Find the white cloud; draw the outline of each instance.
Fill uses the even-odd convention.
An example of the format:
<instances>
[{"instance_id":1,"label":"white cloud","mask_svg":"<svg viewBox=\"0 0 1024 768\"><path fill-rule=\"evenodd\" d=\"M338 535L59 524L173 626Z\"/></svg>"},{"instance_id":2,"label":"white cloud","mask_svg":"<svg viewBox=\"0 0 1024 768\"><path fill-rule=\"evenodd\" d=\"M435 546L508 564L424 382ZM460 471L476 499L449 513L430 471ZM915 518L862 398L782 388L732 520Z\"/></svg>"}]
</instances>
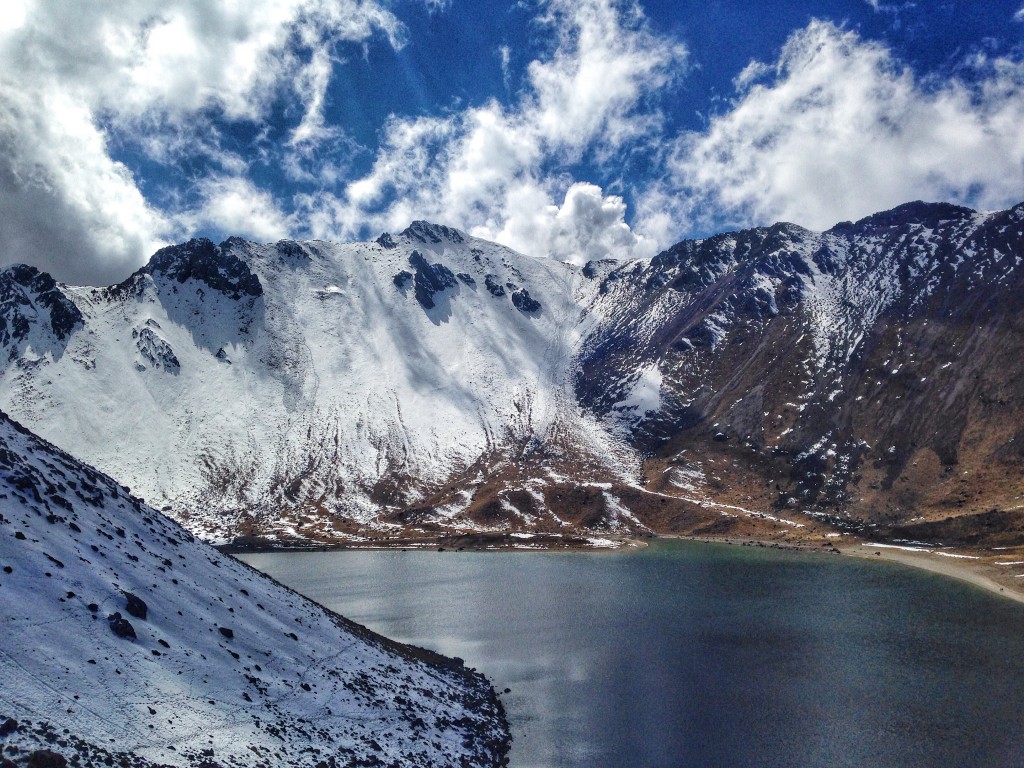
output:
<instances>
[{"instance_id":1,"label":"white cloud","mask_svg":"<svg viewBox=\"0 0 1024 768\"><path fill-rule=\"evenodd\" d=\"M498 52L505 89L509 89L511 84L511 73L510 69L511 59L511 48L507 45L503 45L499 47Z\"/></svg>"},{"instance_id":2,"label":"white cloud","mask_svg":"<svg viewBox=\"0 0 1024 768\"><path fill-rule=\"evenodd\" d=\"M659 102L686 67L687 51L676 41L653 32L634 0L540 0L536 32L551 45L528 66L513 103L493 101L435 115L389 119L369 173L351 181L349 163L359 150L341 126L329 124L324 111L340 41L365 41L378 34L401 47L406 32L393 14L366 0L255 0L247 4L178 0L126 0L91 5L50 0L7 0L0 27L0 262L29 261L73 282L104 282L120 279L161 243L207 229L269 241L288 236L347 238L404 227L418 217L448 223L530 254L580 262L595 258L648 256L691 231L785 220L821 228L918 198L953 200L991 209L1013 204L1024 194L1024 70L1020 62L977 54L963 66L971 81L920 79L884 46L817 20L791 36L776 62L751 62L734 79L737 98L702 131L667 138ZM318 190L278 200L249 181L249 158L228 149L223 119L260 122L284 97L297 124L273 158L286 178ZM146 199L129 170L112 159L109 144L125 137L155 162L171 169L183 159L201 160L208 176L194 181L188 200L159 211ZM662 177L629 189L640 202L631 227L615 165L636 154L652 167L662 162ZM612 182L607 190L573 174L580 165L602 167ZM512 50L496 49L506 82L511 76ZM447 3L425 0L434 12Z\"/></svg>"},{"instance_id":3,"label":"white cloud","mask_svg":"<svg viewBox=\"0 0 1024 768\"><path fill-rule=\"evenodd\" d=\"M817 20L790 38L767 78L739 78L740 95L729 111L714 118L705 132L687 135L679 139L665 184L646 195L650 232L665 226L666 217L676 219L678 227L719 224L723 219L738 225L786 220L821 229L843 219L852 219L914 199L961 201L986 208L999 208L1019 201L1024 191L1024 67L1007 59L974 60L979 82L969 86L958 80L921 82L884 47Z\"/></svg>"},{"instance_id":4,"label":"white cloud","mask_svg":"<svg viewBox=\"0 0 1024 768\"><path fill-rule=\"evenodd\" d=\"M108 143L113 129L120 137L131 136L156 159L166 162L176 147L216 157L222 170L245 173L237 158L219 151L211 112L235 121L264 118L273 99L285 91L302 106L304 116L293 138L306 145L331 134L322 121L322 105L330 66L328 52L337 41L362 41L379 32L399 46L404 30L394 16L374 3L358 0L254 0L248 3L211 3L200 0L143 0L96 3L71 3L60 0L6 0L0 26L0 231L4 244L0 262L27 261L54 271L59 278L99 282L122 278L126 268L144 260L158 242L182 235L189 217L177 221L148 204L128 170L111 159Z\"/></svg>"},{"instance_id":5,"label":"white cloud","mask_svg":"<svg viewBox=\"0 0 1024 768\"><path fill-rule=\"evenodd\" d=\"M555 46L550 55L529 63L527 88L515 106L507 108L494 101L443 117L395 118L386 126L384 141L370 173L348 185L342 198L322 194L304 199L302 216L317 237L354 237L368 225L380 229L402 229L413 218L430 218L452 224L534 255L577 260L607 256L629 257L653 253L654 243L629 231L621 197L607 196L593 184L576 184L567 174L549 170L592 156L604 160L627 148L654 140L662 123L661 113L647 102L682 71L687 52L678 44L651 32L637 5L613 0L553 0L545 4L540 23L555 34Z\"/></svg>"},{"instance_id":6,"label":"white cloud","mask_svg":"<svg viewBox=\"0 0 1024 768\"><path fill-rule=\"evenodd\" d=\"M215 177L203 179L199 186L201 202L190 211L181 215L181 221L189 231L204 229L216 229L255 241L270 242L288 237L296 225L294 218L284 215L270 194L258 188L248 180L237 176Z\"/></svg>"},{"instance_id":7,"label":"white cloud","mask_svg":"<svg viewBox=\"0 0 1024 768\"><path fill-rule=\"evenodd\" d=\"M141 254L148 254L161 244L160 234L170 229L169 220L146 203L128 169L110 159L104 135L94 126L90 111L63 93L24 94L9 88L0 78L0 262L24 261L45 269L55 270L63 280L88 283L96 280L96 256L102 258L109 270L100 279L126 276L137 265Z\"/></svg>"},{"instance_id":8,"label":"white cloud","mask_svg":"<svg viewBox=\"0 0 1024 768\"><path fill-rule=\"evenodd\" d=\"M554 254L560 258L582 264L588 261L607 258L621 258L625 255L638 257L653 256L657 251L657 243L632 231L625 220L626 204L620 196L604 195L600 187L587 183L576 183L569 187L561 206L549 205L539 210L536 217L530 218L530 208L507 220L506 230L498 233L498 238L510 241L537 242L544 245L541 253ZM533 232L517 232L513 227L532 226Z\"/></svg>"},{"instance_id":9,"label":"white cloud","mask_svg":"<svg viewBox=\"0 0 1024 768\"><path fill-rule=\"evenodd\" d=\"M865 2L873 8L876 12L898 14L903 11L912 9L916 6L916 2L888 3L877 0L865 0Z\"/></svg>"},{"instance_id":10,"label":"white cloud","mask_svg":"<svg viewBox=\"0 0 1024 768\"><path fill-rule=\"evenodd\" d=\"M1019 22L1024 22L1024 5L1023 7L1014 14L1014 19Z\"/></svg>"}]
</instances>

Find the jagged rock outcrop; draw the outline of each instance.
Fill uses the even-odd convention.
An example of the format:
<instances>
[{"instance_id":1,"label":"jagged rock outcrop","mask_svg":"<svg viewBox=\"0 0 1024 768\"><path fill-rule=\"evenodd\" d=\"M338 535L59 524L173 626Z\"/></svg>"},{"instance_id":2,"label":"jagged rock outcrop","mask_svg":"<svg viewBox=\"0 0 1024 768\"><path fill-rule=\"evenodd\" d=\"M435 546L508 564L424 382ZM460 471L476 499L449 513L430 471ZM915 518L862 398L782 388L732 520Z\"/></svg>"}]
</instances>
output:
<instances>
[{"instance_id":1,"label":"jagged rock outcrop","mask_svg":"<svg viewBox=\"0 0 1024 768\"><path fill-rule=\"evenodd\" d=\"M14 265L0 272L0 345L8 350L8 356L13 357L24 351L26 344L32 343L40 353L62 349L71 334L83 321L83 317L77 306L64 295L51 276L27 265Z\"/></svg>"}]
</instances>

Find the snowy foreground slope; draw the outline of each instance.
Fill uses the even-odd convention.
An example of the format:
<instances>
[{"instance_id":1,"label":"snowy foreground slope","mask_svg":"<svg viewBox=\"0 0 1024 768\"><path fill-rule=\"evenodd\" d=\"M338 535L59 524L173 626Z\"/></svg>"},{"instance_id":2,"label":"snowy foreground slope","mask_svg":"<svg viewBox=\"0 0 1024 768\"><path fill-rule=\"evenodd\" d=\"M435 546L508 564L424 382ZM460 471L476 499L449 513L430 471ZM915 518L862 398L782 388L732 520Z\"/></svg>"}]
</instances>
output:
<instances>
[{"instance_id":1,"label":"snowy foreground slope","mask_svg":"<svg viewBox=\"0 0 1024 768\"><path fill-rule=\"evenodd\" d=\"M3 756L22 764L34 750L49 749L80 765L267 766L336 766L359 765L486 766L502 764L509 737L502 710L486 679L455 661L389 641L325 610L206 545L101 474L42 441L0 413L0 745Z\"/></svg>"},{"instance_id":2,"label":"snowy foreground slope","mask_svg":"<svg viewBox=\"0 0 1024 768\"><path fill-rule=\"evenodd\" d=\"M997 213L918 201L819 233L786 223L679 243L650 260L593 262L582 268L528 256L424 221L369 243L194 241L161 250L124 283L106 288L70 287L24 265L0 271L0 406L39 434L109 474L205 539L243 543L369 542L450 534L565 537L666 531L704 535L850 530L910 539L965 540L1024 527L1024 245L1024 204Z\"/></svg>"}]
</instances>

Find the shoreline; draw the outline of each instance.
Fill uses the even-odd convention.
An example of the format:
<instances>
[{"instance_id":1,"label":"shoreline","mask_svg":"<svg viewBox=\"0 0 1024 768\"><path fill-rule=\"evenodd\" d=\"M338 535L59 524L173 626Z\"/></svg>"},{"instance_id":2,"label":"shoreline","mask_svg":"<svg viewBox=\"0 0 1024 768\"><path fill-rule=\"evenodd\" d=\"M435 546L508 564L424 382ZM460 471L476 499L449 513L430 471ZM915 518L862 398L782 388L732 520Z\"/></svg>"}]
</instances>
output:
<instances>
[{"instance_id":1,"label":"shoreline","mask_svg":"<svg viewBox=\"0 0 1024 768\"><path fill-rule=\"evenodd\" d=\"M953 550L936 548L914 547L878 542L856 541L845 543L834 541L831 548L826 550L810 543L764 541L756 539L692 537L669 534L654 537L679 539L736 546L750 546L802 552L837 553L843 556L875 561L880 560L922 570L970 584L1006 599L1024 604L1024 545L1008 548L998 557L988 550L966 549ZM995 562L1006 557L1021 562L1022 578L1014 579L1017 574L1000 568Z\"/></svg>"},{"instance_id":2,"label":"shoreline","mask_svg":"<svg viewBox=\"0 0 1024 768\"><path fill-rule=\"evenodd\" d=\"M933 551L896 547L892 545L863 542L837 548L842 555L872 560L883 560L927 571L967 583L1007 599L1024 604L1024 583L1024 579L1013 580L1014 574L999 570L997 566L988 561L992 553L958 551L952 554L962 558L978 558L972 559L952 560Z\"/></svg>"},{"instance_id":3,"label":"shoreline","mask_svg":"<svg viewBox=\"0 0 1024 768\"><path fill-rule=\"evenodd\" d=\"M1024 546L1009 548L1000 556L986 550L943 550L861 541L840 542L831 541L829 550L811 543L783 542L741 537L699 537L676 534L655 534L649 537L603 536L582 536L556 537L546 533L533 536L483 535L479 534L417 539L397 539L314 545L291 545L268 542L220 545L216 548L228 555L245 554L377 550L459 552L614 552L646 549L651 540L672 539L709 543L823 553L831 552L867 560L882 560L926 571L967 583L1001 597L1024 605L1024 572L1016 574L995 564L1000 558L1024 562Z\"/></svg>"}]
</instances>

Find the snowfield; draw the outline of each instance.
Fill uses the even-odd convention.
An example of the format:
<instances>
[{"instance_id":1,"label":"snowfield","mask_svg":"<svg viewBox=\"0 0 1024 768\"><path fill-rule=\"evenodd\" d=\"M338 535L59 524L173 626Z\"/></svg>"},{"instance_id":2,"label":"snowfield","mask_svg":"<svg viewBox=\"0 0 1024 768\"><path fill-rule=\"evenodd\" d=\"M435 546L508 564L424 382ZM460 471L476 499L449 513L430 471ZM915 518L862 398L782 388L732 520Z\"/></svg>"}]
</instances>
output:
<instances>
[{"instance_id":1,"label":"snowfield","mask_svg":"<svg viewBox=\"0 0 1024 768\"><path fill-rule=\"evenodd\" d=\"M201 542L105 476L51 446L0 414L0 731L4 757L15 757L45 748L86 765L255 766L345 766L349 765L488 766L501 764L510 739L502 708L485 678L456 661L389 641L328 611Z\"/></svg>"}]
</instances>

